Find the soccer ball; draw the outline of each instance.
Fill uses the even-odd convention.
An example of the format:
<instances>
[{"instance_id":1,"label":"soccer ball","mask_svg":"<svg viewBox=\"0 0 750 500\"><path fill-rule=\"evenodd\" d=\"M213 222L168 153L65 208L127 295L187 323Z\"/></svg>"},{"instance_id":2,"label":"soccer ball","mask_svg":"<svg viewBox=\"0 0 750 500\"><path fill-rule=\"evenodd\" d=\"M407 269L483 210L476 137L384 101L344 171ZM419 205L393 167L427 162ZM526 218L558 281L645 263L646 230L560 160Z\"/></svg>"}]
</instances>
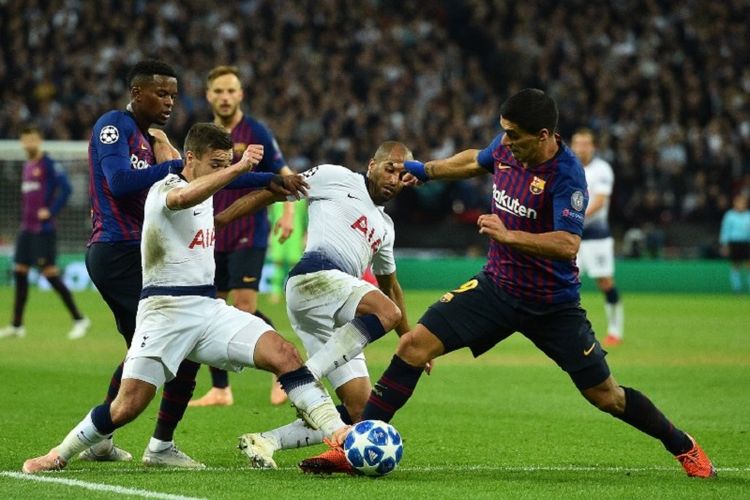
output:
<instances>
[{"instance_id":1,"label":"soccer ball","mask_svg":"<svg viewBox=\"0 0 750 500\"><path fill-rule=\"evenodd\" d=\"M372 476L383 476L393 471L401 460L403 452L403 445L401 437L397 430L388 423L378 420L367 420L356 423L343 442L343 447L347 461L357 470L365 475Z\"/></svg>"}]
</instances>

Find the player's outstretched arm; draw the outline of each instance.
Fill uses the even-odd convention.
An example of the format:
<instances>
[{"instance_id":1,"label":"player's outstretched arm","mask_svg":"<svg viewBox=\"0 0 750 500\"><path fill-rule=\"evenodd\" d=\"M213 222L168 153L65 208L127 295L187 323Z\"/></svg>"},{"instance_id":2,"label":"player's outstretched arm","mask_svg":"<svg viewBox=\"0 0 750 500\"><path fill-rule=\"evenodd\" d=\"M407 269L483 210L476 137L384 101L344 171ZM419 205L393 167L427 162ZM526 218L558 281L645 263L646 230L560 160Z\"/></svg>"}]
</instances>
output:
<instances>
[{"instance_id":1,"label":"player's outstretched arm","mask_svg":"<svg viewBox=\"0 0 750 500\"><path fill-rule=\"evenodd\" d=\"M263 145L251 144L243 154L242 158L235 164L212 173L194 179L186 186L173 189L167 194L166 203L167 207L173 210L179 210L191 207L203 202L219 190L241 175L247 173L259 163L263 155Z\"/></svg>"},{"instance_id":2,"label":"player's outstretched arm","mask_svg":"<svg viewBox=\"0 0 750 500\"><path fill-rule=\"evenodd\" d=\"M404 162L404 168L411 176L422 182L430 180L457 180L469 178L488 173L489 172L478 164L477 156L481 150L472 149L463 151L445 159L433 160L423 163L416 161L408 161Z\"/></svg>"},{"instance_id":3,"label":"player's outstretched arm","mask_svg":"<svg viewBox=\"0 0 750 500\"><path fill-rule=\"evenodd\" d=\"M234 220L252 214L276 201L281 201L286 199L286 197L276 194L271 191L265 189L251 192L238 199L225 209L214 217L214 222L216 229L221 229Z\"/></svg>"}]
</instances>

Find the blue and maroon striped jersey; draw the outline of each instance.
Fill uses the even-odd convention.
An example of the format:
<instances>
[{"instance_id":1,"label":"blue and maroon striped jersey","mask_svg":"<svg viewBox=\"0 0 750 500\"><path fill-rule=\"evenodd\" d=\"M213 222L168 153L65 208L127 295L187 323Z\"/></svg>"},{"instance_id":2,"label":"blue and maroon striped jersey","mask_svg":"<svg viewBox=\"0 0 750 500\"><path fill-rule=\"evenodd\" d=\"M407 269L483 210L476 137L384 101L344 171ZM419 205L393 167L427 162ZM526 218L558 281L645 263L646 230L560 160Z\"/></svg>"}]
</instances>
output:
<instances>
[{"instance_id":1,"label":"blue and maroon striped jersey","mask_svg":"<svg viewBox=\"0 0 750 500\"><path fill-rule=\"evenodd\" d=\"M88 244L100 242L119 242L138 243L141 238L144 204L150 185L162 178L168 173L170 161L156 165L150 134L139 129L132 114L127 111L112 110L100 117L94 126L89 145L89 194L92 206L92 234Z\"/></svg>"},{"instance_id":2,"label":"blue and maroon striped jersey","mask_svg":"<svg viewBox=\"0 0 750 500\"><path fill-rule=\"evenodd\" d=\"M284 158L276 141L269 130L261 123L246 114L241 121L232 129L231 136L234 143L234 162L238 161L249 144L261 144L265 147L263 159L253 171L278 173L285 164ZM255 214L235 220L216 232L215 251L220 252L232 252L241 248L267 248L270 226L266 208ZM225 188L216 193L213 198L214 206L214 213L219 213L252 189L229 189Z\"/></svg>"},{"instance_id":3,"label":"blue and maroon striped jersey","mask_svg":"<svg viewBox=\"0 0 750 500\"><path fill-rule=\"evenodd\" d=\"M21 190L22 190L22 206L21 229L33 233L47 232L55 230L55 216L64 206L71 192L70 184L64 171L60 165L53 160L45 153L39 160L29 160L23 166ZM50 212L50 218L43 220L38 219L38 211L43 208L47 208Z\"/></svg>"},{"instance_id":4,"label":"blue and maroon striped jersey","mask_svg":"<svg viewBox=\"0 0 750 500\"><path fill-rule=\"evenodd\" d=\"M501 144L502 132L477 157L478 164L494 174L493 186L492 213L497 214L508 229L536 233L565 231L581 236L583 229L584 214L589 200L584 170L576 156L558 139L559 151L552 159L528 169L515 159L509 149ZM580 281L575 260L557 260L533 256L490 239L487 265L483 268L501 288L511 295L526 301L540 303L561 303L579 300Z\"/></svg>"}]
</instances>

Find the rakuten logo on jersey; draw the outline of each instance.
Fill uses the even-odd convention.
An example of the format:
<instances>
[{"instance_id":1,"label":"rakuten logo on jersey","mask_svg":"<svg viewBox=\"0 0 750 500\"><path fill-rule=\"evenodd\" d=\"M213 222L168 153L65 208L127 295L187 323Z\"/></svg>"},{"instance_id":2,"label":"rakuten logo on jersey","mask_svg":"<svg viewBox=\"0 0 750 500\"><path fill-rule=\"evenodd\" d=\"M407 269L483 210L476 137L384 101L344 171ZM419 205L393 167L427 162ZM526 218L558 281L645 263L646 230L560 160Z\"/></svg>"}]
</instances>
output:
<instances>
[{"instance_id":1,"label":"rakuten logo on jersey","mask_svg":"<svg viewBox=\"0 0 750 500\"><path fill-rule=\"evenodd\" d=\"M512 198L506 194L505 190L498 191L495 185L493 183L493 198L495 206L497 209L514 215L531 219L537 219L537 213L535 209L529 208L522 204L521 203L518 198Z\"/></svg>"},{"instance_id":2,"label":"rakuten logo on jersey","mask_svg":"<svg viewBox=\"0 0 750 500\"><path fill-rule=\"evenodd\" d=\"M137 169L145 169L150 167L151 165L147 161L140 159L134 154L132 154L130 158L132 168Z\"/></svg>"},{"instance_id":3,"label":"rakuten logo on jersey","mask_svg":"<svg viewBox=\"0 0 750 500\"><path fill-rule=\"evenodd\" d=\"M215 243L215 232L214 228L209 228L205 230L201 229L197 231L192 241L189 245L189 249L192 249L196 247L202 248L206 248L213 247Z\"/></svg>"},{"instance_id":4,"label":"rakuten logo on jersey","mask_svg":"<svg viewBox=\"0 0 750 500\"><path fill-rule=\"evenodd\" d=\"M373 252L377 252L383 241L380 238L374 239L374 228L369 227L368 220L366 216L362 215L351 225L352 228L360 232L367 240L370 245Z\"/></svg>"}]
</instances>

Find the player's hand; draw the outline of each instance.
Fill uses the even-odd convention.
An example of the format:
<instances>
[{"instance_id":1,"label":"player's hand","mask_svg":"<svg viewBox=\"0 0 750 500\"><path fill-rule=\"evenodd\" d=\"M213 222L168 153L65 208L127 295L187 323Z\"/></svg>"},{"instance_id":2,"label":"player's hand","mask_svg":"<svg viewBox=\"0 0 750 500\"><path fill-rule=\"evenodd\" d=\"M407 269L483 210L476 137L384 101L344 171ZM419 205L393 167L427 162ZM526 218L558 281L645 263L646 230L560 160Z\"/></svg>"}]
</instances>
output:
<instances>
[{"instance_id":1,"label":"player's hand","mask_svg":"<svg viewBox=\"0 0 750 500\"><path fill-rule=\"evenodd\" d=\"M496 214L484 214L478 217L477 224L479 227L479 234L485 234L496 241L501 243L505 242L508 230L504 224Z\"/></svg>"},{"instance_id":2,"label":"player's hand","mask_svg":"<svg viewBox=\"0 0 750 500\"><path fill-rule=\"evenodd\" d=\"M45 207L43 207L38 209L37 214L38 220L43 221L47 220L51 217L51 213L49 209Z\"/></svg>"},{"instance_id":3,"label":"player's hand","mask_svg":"<svg viewBox=\"0 0 750 500\"><path fill-rule=\"evenodd\" d=\"M309 186L302 175L296 174L290 175L275 175L268 187L270 191L285 198L289 196L293 196L298 200L307 195L307 190Z\"/></svg>"},{"instance_id":4,"label":"player's hand","mask_svg":"<svg viewBox=\"0 0 750 500\"><path fill-rule=\"evenodd\" d=\"M285 212L276 223L274 227L273 234L278 236L278 242L283 244L291 235L293 233L294 229L293 213L287 213Z\"/></svg>"},{"instance_id":5,"label":"player's hand","mask_svg":"<svg viewBox=\"0 0 750 500\"><path fill-rule=\"evenodd\" d=\"M264 154L264 146L261 144L250 144L245 150L241 158L238 163L240 166L243 173L251 171L255 168L262 159Z\"/></svg>"},{"instance_id":6,"label":"player's hand","mask_svg":"<svg viewBox=\"0 0 750 500\"><path fill-rule=\"evenodd\" d=\"M166 134L163 130L155 128L151 128L147 131L154 139L153 149L156 161L159 163L172 160L181 159L180 152L172 146Z\"/></svg>"}]
</instances>

